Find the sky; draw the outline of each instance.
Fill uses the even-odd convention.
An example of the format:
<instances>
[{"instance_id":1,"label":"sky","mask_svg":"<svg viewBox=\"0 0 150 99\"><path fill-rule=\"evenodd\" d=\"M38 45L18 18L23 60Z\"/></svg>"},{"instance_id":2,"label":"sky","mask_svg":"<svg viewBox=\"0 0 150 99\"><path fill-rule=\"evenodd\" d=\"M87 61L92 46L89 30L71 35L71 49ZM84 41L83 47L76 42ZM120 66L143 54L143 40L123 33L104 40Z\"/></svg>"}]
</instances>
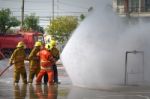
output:
<instances>
[{"instance_id":1,"label":"sky","mask_svg":"<svg viewBox=\"0 0 150 99\"><path fill-rule=\"evenodd\" d=\"M92 6L93 8L95 5L95 0L54 0L55 4L54 2L55 7L54 8L55 14L54 16L68 15L79 16L82 14L86 14L88 13L88 9ZM48 25L50 18L52 15L52 0L25 0L25 16L28 15L32 14L30 13L35 13L37 17L38 15L40 19L40 25L42 25L43 26ZM12 14L12 15L18 17L16 18L21 19L21 6L22 0L0 0L0 9L5 8L10 8L13 13Z\"/></svg>"}]
</instances>

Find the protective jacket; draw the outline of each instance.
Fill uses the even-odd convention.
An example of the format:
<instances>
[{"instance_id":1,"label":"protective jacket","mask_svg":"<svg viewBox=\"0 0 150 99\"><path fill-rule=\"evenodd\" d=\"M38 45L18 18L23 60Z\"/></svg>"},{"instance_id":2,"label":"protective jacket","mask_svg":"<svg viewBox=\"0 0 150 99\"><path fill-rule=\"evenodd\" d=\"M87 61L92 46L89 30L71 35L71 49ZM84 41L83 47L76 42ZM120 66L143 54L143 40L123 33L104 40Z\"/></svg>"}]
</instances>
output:
<instances>
[{"instance_id":1,"label":"protective jacket","mask_svg":"<svg viewBox=\"0 0 150 99\"><path fill-rule=\"evenodd\" d=\"M23 69L25 65L24 62L25 58L26 60L26 55L24 49L25 48L20 47L22 48L19 48L15 49L15 50L11 56L10 61L10 63L14 62L14 66L15 70L16 70L23 67Z\"/></svg>"},{"instance_id":2,"label":"protective jacket","mask_svg":"<svg viewBox=\"0 0 150 99\"><path fill-rule=\"evenodd\" d=\"M41 68L39 67L40 65L40 61L37 55L36 57L36 55L40 50L40 48L36 47L34 47L30 54L28 58L30 62L30 69L35 69L33 68L37 69L35 68Z\"/></svg>"},{"instance_id":3,"label":"protective jacket","mask_svg":"<svg viewBox=\"0 0 150 99\"><path fill-rule=\"evenodd\" d=\"M41 50L41 51L37 53L37 56L41 57L40 58L40 66L43 67L51 67L54 63L54 59L50 51L49 51L45 49Z\"/></svg>"}]
</instances>

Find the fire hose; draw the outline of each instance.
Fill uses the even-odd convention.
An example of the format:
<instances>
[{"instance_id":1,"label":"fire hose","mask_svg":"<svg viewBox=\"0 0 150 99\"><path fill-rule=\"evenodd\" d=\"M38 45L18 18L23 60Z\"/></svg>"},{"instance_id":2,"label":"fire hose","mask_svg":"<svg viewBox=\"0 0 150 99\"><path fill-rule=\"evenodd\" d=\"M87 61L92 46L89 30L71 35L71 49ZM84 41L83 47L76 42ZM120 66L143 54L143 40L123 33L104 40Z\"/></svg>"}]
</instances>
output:
<instances>
[{"instance_id":1,"label":"fire hose","mask_svg":"<svg viewBox=\"0 0 150 99\"><path fill-rule=\"evenodd\" d=\"M13 63L8 66L0 73L0 78L5 72L6 71L13 65L21 61L16 61L18 62Z\"/></svg>"},{"instance_id":2,"label":"fire hose","mask_svg":"<svg viewBox=\"0 0 150 99\"><path fill-rule=\"evenodd\" d=\"M8 71L6 70L11 67L11 66L15 63L11 64L8 66L0 73L0 77L6 72L4 71Z\"/></svg>"}]
</instances>

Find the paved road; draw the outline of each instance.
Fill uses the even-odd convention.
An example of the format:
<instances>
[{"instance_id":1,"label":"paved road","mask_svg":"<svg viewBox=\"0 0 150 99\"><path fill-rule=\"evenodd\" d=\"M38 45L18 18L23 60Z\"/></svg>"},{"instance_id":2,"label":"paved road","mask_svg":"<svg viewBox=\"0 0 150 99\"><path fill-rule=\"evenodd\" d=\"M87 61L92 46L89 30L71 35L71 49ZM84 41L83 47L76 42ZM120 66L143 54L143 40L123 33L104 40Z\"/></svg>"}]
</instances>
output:
<instances>
[{"instance_id":1,"label":"paved road","mask_svg":"<svg viewBox=\"0 0 150 99\"><path fill-rule=\"evenodd\" d=\"M59 79L61 82L61 84L59 85L50 86L44 85L34 85L36 84L29 85L25 85L20 82L18 85L13 85L13 83L12 72L13 68L10 68L0 79L0 99L150 99L150 87L148 86L143 87L135 86L124 86L116 88L108 89L100 89L98 90L83 88L72 86L71 81L68 76L66 72L64 67L59 65L58 68L59 75ZM0 60L0 72L7 64L8 60ZM28 66L27 64L29 63L25 64Z\"/></svg>"}]
</instances>

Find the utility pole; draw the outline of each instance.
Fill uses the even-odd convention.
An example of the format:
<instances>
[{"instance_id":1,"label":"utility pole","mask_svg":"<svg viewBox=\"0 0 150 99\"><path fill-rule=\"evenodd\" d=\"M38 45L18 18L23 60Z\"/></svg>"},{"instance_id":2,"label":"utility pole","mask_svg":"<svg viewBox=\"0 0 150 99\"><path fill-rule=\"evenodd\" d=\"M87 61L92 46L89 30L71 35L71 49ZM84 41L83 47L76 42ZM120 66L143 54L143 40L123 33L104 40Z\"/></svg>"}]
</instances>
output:
<instances>
[{"instance_id":1,"label":"utility pole","mask_svg":"<svg viewBox=\"0 0 150 99\"><path fill-rule=\"evenodd\" d=\"M57 16L59 16L59 0L57 0Z\"/></svg>"},{"instance_id":2,"label":"utility pole","mask_svg":"<svg viewBox=\"0 0 150 99\"><path fill-rule=\"evenodd\" d=\"M21 13L21 27L23 27L24 15L24 0L22 0Z\"/></svg>"},{"instance_id":3,"label":"utility pole","mask_svg":"<svg viewBox=\"0 0 150 99\"><path fill-rule=\"evenodd\" d=\"M52 20L54 20L54 9L55 11L54 6L54 0L52 0Z\"/></svg>"},{"instance_id":4,"label":"utility pole","mask_svg":"<svg viewBox=\"0 0 150 99\"><path fill-rule=\"evenodd\" d=\"M54 6L54 0L52 0L52 17L51 24L53 27L52 23L54 19L54 9L55 11ZM55 31L54 26L52 30L54 32Z\"/></svg>"}]
</instances>

